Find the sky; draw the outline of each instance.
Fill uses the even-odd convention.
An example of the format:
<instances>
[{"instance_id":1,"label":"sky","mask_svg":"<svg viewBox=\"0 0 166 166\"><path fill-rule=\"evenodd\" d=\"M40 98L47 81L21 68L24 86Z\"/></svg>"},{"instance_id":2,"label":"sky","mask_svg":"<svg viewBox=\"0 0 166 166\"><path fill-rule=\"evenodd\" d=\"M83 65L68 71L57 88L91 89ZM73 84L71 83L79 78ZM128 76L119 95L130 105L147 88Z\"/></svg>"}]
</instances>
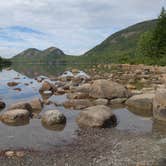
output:
<instances>
[{"instance_id":1,"label":"sky","mask_svg":"<svg viewBox=\"0 0 166 166\"><path fill-rule=\"evenodd\" d=\"M28 48L36 48L42 50L52 46L59 48L69 55L81 55L101 42L108 36L117 31L126 27L142 21L156 18L159 14L162 6L166 6L166 0L95 0L7 0L9 1L0 0L0 56L9 58Z\"/></svg>"}]
</instances>

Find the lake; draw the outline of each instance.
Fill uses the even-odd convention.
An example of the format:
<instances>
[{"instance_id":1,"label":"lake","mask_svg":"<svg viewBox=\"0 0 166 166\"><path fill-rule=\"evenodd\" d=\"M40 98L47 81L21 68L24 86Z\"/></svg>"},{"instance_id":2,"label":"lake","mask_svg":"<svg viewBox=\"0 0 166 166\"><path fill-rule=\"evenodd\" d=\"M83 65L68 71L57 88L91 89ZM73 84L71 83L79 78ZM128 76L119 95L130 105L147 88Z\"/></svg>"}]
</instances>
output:
<instances>
[{"instance_id":1,"label":"lake","mask_svg":"<svg viewBox=\"0 0 166 166\"><path fill-rule=\"evenodd\" d=\"M67 109L61 106L56 106L53 104L48 105L44 105L44 107L40 114L41 115L48 110L57 109L61 111L67 118L67 122L65 126L60 130L52 130L47 128L42 125L40 118L35 118L31 119L29 123L25 124L16 125L10 126L5 124L1 122L0 125L0 150L11 149L20 149L18 148L41 150L53 149L55 145L56 146L62 146L71 143L76 140L78 136L77 132L79 128L75 120L78 115L80 111ZM80 65L71 66L69 65L57 65L21 64L17 64L10 67L12 69L6 68L8 69L3 68L0 72L0 99L6 103L6 108L0 111L2 115L6 111L9 106L17 102L31 100L35 98L39 98L43 100L45 96L39 93L39 89L42 83L38 82L35 78L39 76L47 77L53 79L62 74L63 72L72 68L76 68L82 70L86 72L90 75L92 73L88 73L88 69L92 66ZM166 133L165 126L159 123L154 121L150 114L147 114L147 112L143 112L140 114L135 110L131 110L124 106L118 106L116 107L112 107L113 112L117 117L117 124L114 128L110 128L110 130L116 130L120 132L128 131L132 133L145 133L152 139L157 143L158 142L166 139ZM54 102L62 102L66 100L66 95L65 94L61 95L56 95L48 96L48 99ZM9 87L7 83L12 81L20 82L17 86L13 87ZM163 146L163 144L160 145Z\"/></svg>"}]
</instances>

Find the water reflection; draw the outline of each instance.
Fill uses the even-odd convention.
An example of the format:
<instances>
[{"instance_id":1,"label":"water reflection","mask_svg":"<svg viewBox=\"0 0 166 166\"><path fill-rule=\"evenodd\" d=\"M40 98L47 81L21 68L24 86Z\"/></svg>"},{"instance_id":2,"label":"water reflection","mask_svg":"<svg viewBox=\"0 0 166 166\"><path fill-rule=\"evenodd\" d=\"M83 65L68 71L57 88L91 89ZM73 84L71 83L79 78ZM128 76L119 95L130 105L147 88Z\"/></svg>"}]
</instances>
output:
<instances>
[{"instance_id":1,"label":"water reflection","mask_svg":"<svg viewBox=\"0 0 166 166\"><path fill-rule=\"evenodd\" d=\"M128 110L134 114L142 117L152 117L153 115L153 114L152 110L142 110L130 107L128 107Z\"/></svg>"},{"instance_id":2,"label":"water reflection","mask_svg":"<svg viewBox=\"0 0 166 166\"><path fill-rule=\"evenodd\" d=\"M62 124L50 125L52 126L50 126L42 122L42 125L45 129L53 131L59 131L59 132L64 130L66 125L66 123Z\"/></svg>"},{"instance_id":3,"label":"water reflection","mask_svg":"<svg viewBox=\"0 0 166 166\"><path fill-rule=\"evenodd\" d=\"M52 64L30 64L24 63L26 64L21 64L17 63L19 64L13 64L12 67L14 70L31 78L34 78L39 76L44 75L48 77L53 78L56 76L57 76L61 75L64 71L73 69L74 68L75 68L86 71L91 65L86 65L82 64L76 65L72 64L74 65L64 64L58 65L54 64L50 65Z\"/></svg>"},{"instance_id":4,"label":"water reflection","mask_svg":"<svg viewBox=\"0 0 166 166\"><path fill-rule=\"evenodd\" d=\"M25 121L27 120L22 120L24 121L11 122L9 123L5 121L1 121L2 123L8 126L13 126L14 127L21 126L25 126L29 124L30 122L30 120Z\"/></svg>"}]
</instances>

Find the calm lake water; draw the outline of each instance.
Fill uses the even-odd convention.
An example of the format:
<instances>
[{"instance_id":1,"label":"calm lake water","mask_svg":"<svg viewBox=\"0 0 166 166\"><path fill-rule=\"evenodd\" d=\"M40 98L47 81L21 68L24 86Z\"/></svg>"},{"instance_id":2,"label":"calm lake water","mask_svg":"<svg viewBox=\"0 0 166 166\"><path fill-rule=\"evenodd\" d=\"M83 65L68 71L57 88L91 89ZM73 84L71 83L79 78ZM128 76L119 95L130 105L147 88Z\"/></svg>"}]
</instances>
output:
<instances>
[{"instance_id":1,"label":"calm lake water","mask_svg":"<svg viewBox=\"0 0 166 166\"><path fill-rule=\"evenodd\" d=\"M21 126L8 126L0 121L0 149L19 148L30 148L42 150L43 149L50 149L54 147L70 143L76 139L77 139L77 132L76 132L79 128L76 123L75 120L79 112L78 110L69 110L62 107L55 107L55 105L46 106L46 104L40 114L47 110L54 109L58 109L63 112L67 119L66 127L60 131L54 130L50 130L41 125L41 119L31 119L29 123ZM0 72L0 98L6 103L7 107L0 112L2 113L12 104L21 101L25 101L33 99L37 97L43 99L43 96L39 93L39 89L42 83L38 83L34 78L38 76L44 76L53 78L59 75L72 67L68 65L39 65L37 64L33 65L21 64L17 64L19 65L11 66L12 70L2 69ZM118 123L115 129L121 131L128 130L132 132L141 132L149 134L157 140L166 139L166 130L164 125L154 122L151 116L145 112L140 113L136 110L130 110L124 107L119 107L117 108L112 108L118 119ZM61 102L66 100L65 94L60 96L51 96L50 99L52 101ZM11 81L15 81L20 83L15 87L9 87L6 83ZM84 65L78 65L74 68L78 68L87 72L88 67ZM20 87L21 91L13 90Z\"/></svg>"}]
</instances>

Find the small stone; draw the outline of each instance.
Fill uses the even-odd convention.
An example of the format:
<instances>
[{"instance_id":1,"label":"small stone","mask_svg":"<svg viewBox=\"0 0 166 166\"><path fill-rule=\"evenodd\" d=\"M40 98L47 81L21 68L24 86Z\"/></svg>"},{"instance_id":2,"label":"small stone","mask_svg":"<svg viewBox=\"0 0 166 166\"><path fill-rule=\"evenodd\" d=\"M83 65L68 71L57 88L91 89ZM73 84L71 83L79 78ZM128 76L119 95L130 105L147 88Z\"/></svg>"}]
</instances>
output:
<instances>
[{"instance_id":1,"label":"small stone","mask_svg":"<svg viewBox=\"0 0 166 166\"><path fill-rule=\"evenodd\" d=\"M13 157L15 155L14 151L6 151L5 154L5 156L9 157Z\"/></svg>"},{"instance_id":2,"label":"small stone","mask_svg":"<svg viewBox=\"0 0 166 166\"><path fill-rule=\"evenodd\" d=\"M17 157L21 158L25 156L25 152L21 151L17 151L16 154Z\"/></svg>"}]
</instances>

